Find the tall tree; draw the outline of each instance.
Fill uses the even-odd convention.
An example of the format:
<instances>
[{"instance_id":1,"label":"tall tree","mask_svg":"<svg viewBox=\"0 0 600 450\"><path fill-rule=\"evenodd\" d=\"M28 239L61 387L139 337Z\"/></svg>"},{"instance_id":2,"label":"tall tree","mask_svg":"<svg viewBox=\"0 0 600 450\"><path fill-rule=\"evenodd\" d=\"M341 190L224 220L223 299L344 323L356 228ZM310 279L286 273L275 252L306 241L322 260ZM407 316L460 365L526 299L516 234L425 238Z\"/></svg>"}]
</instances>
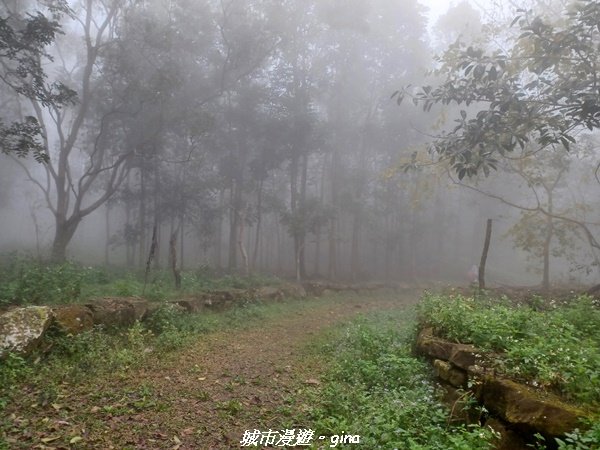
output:
<instances>
[{"instance_id":1,"label":"tall tree","mask_svg":"<svg viewBox=\"0 0 600 450\"><path fill-rule=\"evenodd\" d=\"M4 1L0 7L0 79L4 87L21 97L40 104L58 109L75 101L76 93L60 81L48 82L43 63L53 60L46 48L55 41L58 35L62 33L60 22L62 16L70 12L65 2L60 0L38 5L33 12L16 6L12 8ZM8 124L5 117L0 118L0 151L22 157L31 153L38 162L48 162L48 156L45 147L41 141L43 130L36 116L19 114L18 111L13 111L13 116L18 116ZM2 107L5 112L11 108Z\"/></svg>"}]
</instances>

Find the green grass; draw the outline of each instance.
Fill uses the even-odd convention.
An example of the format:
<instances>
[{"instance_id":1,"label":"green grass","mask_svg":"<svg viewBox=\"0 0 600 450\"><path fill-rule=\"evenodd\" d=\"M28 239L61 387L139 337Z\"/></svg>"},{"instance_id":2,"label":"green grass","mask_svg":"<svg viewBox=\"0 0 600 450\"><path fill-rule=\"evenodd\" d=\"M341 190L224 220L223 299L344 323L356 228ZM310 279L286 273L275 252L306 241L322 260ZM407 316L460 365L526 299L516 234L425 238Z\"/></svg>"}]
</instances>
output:
<instances>
[{"instance_id":1,"label":"green grass","mask_svg":"<svg viewBox=\"0 0 600 450\"><path fill-rule=\"evenodd\" d=\"M515 306L506 299L473 298L458 296L426 295L419 309L421 323L432 326L437 334L454 341L473 344L480 348L501 354L494 360L497 369L514 378L526 381L535 386L557 392L572 401L597 409L600 405L600 319L600 309L591 298L583 297L574 298L570 303L541 311L525 306Z\"/></svg>"},{"instance_id":2,"label":"green grass","mask_svg":"<svg viewBox=\"0 0 600 450\"><path fill-rule=\"evenodd\" d=\"M206 268L182 272L182 291L175 291L172 274L166 270L152 270L146 287L144 287L144 274L140 271L132 270L124 271L118 268L88 267L72 262L55 265L47 264L33 259L12 254L0 257L0 306L39 304L57 304L83 302L93 297L116 296L142 296L152 301L161 301L179 296L212 290L229 289L245 289L268 285L276 285L282 282L276 278L255 274L246 277L234 275L216 277Z\"/></svg>"},{"instance_id":3,"label":"green grass","mask_svg":"<svg viewBox=\"0 0 600 450\"><path fill-rule=\"evenodd\" d=\"M443 450L448 449L459 450L490 449L493 432L478 425L459 425L449 421L449 409L439 401L440 394L432 378L431 370L428 364L414 357L411 350L415 329L413 315L405 310L397 312L372 315L353 322L333 336L318 341L313 350L323 354L323 359L330 365L323 384L314 397L313 401L315 405L304 420L316 428L316 435L334 436L344 432L348 435L360 435L360 449L372 449ZM336 448L354 448L353 444Z\"/></svg>"}]
</instances>

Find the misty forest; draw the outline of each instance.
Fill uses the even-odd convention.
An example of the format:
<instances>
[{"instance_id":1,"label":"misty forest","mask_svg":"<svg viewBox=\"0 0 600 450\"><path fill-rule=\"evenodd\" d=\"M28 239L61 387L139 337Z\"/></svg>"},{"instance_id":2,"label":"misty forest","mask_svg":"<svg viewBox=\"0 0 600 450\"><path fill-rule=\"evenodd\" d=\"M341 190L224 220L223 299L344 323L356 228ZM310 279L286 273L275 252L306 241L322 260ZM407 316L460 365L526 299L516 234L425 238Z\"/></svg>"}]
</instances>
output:
<instances>
[{"instance_id":1,"label":"misty forest","mask_svg":"<svg viewBox=\"0 0 600 450\"><path fill-rule=\"evenodd\" d=\"M600 50L600 3L591 0L86 0L0 0L0 449L201 449L268 448L576 450L600 449Z\"/></svg>"}]
</instances>

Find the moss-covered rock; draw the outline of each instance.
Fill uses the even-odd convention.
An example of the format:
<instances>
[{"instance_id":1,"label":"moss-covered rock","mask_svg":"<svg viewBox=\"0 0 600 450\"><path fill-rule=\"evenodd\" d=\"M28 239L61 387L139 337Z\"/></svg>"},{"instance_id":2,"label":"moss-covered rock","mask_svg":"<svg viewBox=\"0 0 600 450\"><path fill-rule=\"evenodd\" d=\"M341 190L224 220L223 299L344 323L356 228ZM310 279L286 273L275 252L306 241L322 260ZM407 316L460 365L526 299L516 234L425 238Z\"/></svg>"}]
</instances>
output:
<instances>
[{"instance_id":1,"label":"moss-covered rock","mask_svg":"<svg viewBox=\"0 0 600 450\"><path fill-rule=\"evenodd\" d=\"M52 312L54 317L53 326L60 332L64 334L70 334L74 335L93 328L94 323L91 309L83 305L65 305L52 308Z\"/></svg>"},{"instance_id":2,"label":"moss-covered rock","mask_svg":"<svg viewBox=\"0 0 600 450\"><path fill-rule=\"evenodd\" d=\"M282 300L285 296L284 292L280 289L276 287L268 286L265 286L254 289L252 293L255 298L259 300L271 300L278 301Z\"/></svg>"},{"instance_id":3,"label":"moss-covered rock","mask_svg":"<svg viewBox=\"0 0 600 450\"><path fill-rule=\"evenodd\" d=\"M538 432L547 436L561 436L574 429L582 427L581 419L586 417L585 412L574 407L566 404L557 398L539 393L528 387L509 380L489 377L484 381L483 392L483 402L488 409L510 424L524 430Z\"/></svg>"},{"instance_id":4,"label":"moss-covered rock","mask_svg":"<svg viewBox=\"0 0 600 450\"><path fill-rule=\"evenodd\" d=\"M467 374L462 370L443 360L435 359L433 365L436 376L452 385L452 386L461 388L466 387L467 383Z\"/></svg>"},{"instance_id":5,"label":"moss-covered rock","mask_svg":"<svg viewBox=\"0 0 600 450\"><path fill-rule=\"evenodd\" d=\"M519 434L509 428L506 424L499 420L492 417L485 421L485 426L490 428L495 432L497 436L494 447L495 450L531 450L532 446L531 443L527 443Z\"/></svg>"},{"instance_id":6,"label":"moss-covered rock","mask_svg":"<svg viewBox=\"0 0 600 450\"><path fill-rule=\"evenodd\" d=\"M455 347L453 343L438 338L434 336L431 328L424 328L419 334L416 345L418 352L422 355L441 360L448 361Z\"/></svg>"},{"instance_id":7,"label":"moss-covered rock","mask_svg":"<svg viewBox=\"0 0 600 450\"><path fill-rule=\"evenodd\" d=\"M52 321L52 312L50 308L46 306L28 306L30 307L17 308L0 315L0 357L4 357L8 352L24 353L28 353L36 348Z\"/></svg>"},{"instance_id":8,"label":"moss-covered rock","mask_svg":"<svg viewBox=\"0 0 600 450\"><path fill-rule=\"evenodd\" d=\"M280 286L279 288L283 293L285 297L301 298L305 298L307 296L307 292L301 284L293 283L287 283Z\"/></svg>"},{"instance_id":9,"label":"moss-covered rock","mask_svg":"<svg viewBox=\"0 0 600 450\"><path fill-rule=\"evenodd\" d=\"M195 297L187 298L173 300L169 303L181 307L185 311L189 313L195 313L199 312L206 306L207 298L200 296Z\"/></svg>"},{"instance_id":10,"label":"moss-covered rock","mask_svg":"<svg viewBox=\"0 0 600 450\"><path fill-rule=\"evenodd\" d=\"M137 320L142 320L148 312L148 301L138 297L106 297L96 299L86 305L92 312L94 324L103 325L107 327L119 327L130 326Z\"/></svg>"}]
</instances>

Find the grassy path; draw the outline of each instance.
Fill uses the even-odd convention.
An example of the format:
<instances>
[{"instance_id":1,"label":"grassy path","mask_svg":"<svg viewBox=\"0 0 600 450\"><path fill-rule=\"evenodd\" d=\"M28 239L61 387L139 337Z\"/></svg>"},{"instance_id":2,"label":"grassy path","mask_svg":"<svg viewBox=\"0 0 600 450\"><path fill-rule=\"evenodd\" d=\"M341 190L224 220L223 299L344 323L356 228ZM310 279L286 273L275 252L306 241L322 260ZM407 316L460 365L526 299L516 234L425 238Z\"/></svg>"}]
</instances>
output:
<instances>
[{"instance_id":1,"label":"grassy path","mask_svg":"<svg viewBox=\"0 0 600 450\"><path fill-rule=\"evenodd\" d=\"M360 314L376 310L397 309L415 301L418 293L370 296L342 295L300 302L289 302L252 318L244 326L225 329L198 336L192 343L172 352L151 353L138 368L85 378L81 383L61 383L52 403L40 400L39 387L23 386L18 401L7 406L11 428L5 433L10 448L171 449L237 449L244 430L309 426L309 424L293 424L291 417L300 417L308 397L301 395L307 390L318 389L320 376L328 362L308 348L311 342L339 324Z\"/></svg>"}]
</instances>

